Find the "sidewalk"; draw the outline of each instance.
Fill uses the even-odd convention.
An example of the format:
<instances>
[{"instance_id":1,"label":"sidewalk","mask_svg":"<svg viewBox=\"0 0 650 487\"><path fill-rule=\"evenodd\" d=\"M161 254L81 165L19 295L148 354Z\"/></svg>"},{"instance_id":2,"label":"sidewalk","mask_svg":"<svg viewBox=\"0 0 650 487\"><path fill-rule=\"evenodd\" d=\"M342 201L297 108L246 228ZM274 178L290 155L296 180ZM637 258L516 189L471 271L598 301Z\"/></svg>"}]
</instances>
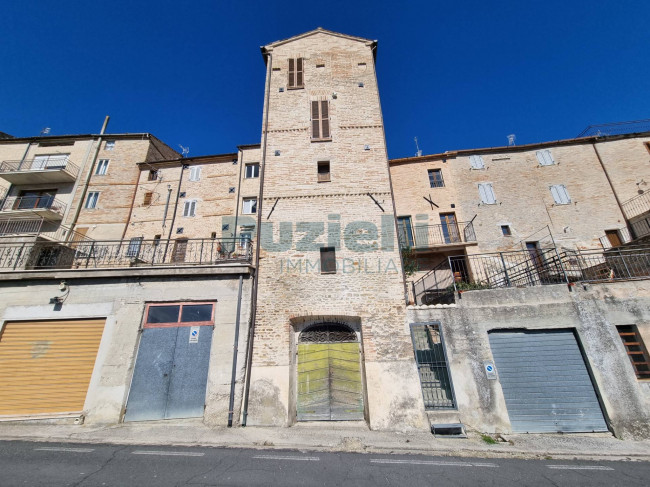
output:
<instances>
[{"instance_id":1,"label":"sidewalk","mask_svg":"<svg viewBox=\"0 0 650 487\"><path fill-rule=\"evenodd\" d=\"M468 439L438 438L427 432L397 432L369 431L365 423L311 424L302 423L289 428L249 427L210 428L198 420L184 420L137 423L128 423L104 427L71 425L0 423L0 440L17 440L59 442L126 444L169 446L203 446L237 448L282 449L353 452L381 454L400 453L431 455L479 457L510 457L536 459L628 460L650 461L650 441L621 441L608 434L566 434L540 435L528 434L506 435L495 444L488 444L479 434L468 432Z\"/></svg>"}]
</instances>

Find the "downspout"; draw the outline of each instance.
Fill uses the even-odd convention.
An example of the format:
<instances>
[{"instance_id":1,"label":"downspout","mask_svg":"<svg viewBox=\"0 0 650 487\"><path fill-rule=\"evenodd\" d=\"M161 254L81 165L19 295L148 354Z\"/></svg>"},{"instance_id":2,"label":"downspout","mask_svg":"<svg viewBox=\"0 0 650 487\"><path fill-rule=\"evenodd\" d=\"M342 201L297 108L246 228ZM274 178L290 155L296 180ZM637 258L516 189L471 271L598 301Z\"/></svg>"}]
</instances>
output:
<instances>
[{"instance_id":1,"label":"downspout","mask_svg":"<svg viewBox=\"0 0 650 487\"><path fill-rule=\"evenodd\" d=\"M262 153L260 173L260 183L257 206L257 219L255 260L256 266L253 281L251 296L251 318L249 330L248 345L247 349L246 380L244 392L244 400L242 426L245 427L247 422L249 395L255 330L258 286L259 276L259 258L260 254L261 226L262 204L265 170L267 146L267 138L269 114L270 90L272 67L272 53L266 52L268 56L267 75L267 81L265 101L263 131Z\"/></svg>"},{"instance_id":2,"label":"downspout","mask_svg":"<svg viewBox=\"0 0 650 487\"><path fill-rule=\"evenodd\" d=\"M22 163L23 164L27 156L32 144L32 141L30 141L27 145L26 149L23 155L19 164L18 169L19 171L22 167Z\"/></svg>"},{"instance_id":3,"label":"downspout","mask_svg":"<svg viewBox=\"0 0 650 487\"><path fill-rule=\"evenodd\" d=\"M237 188L235 220L234 225L234 240L233 247L236 245L238 224L239 207L241 187L242 168L244 164L243 157L243 151L238 147L238 153L239 153L238 157L240 166L239 171L239 176Z\"/></svg>"},{"instance_id":4,"label":"downspout","mask_svg":"<svg viewBox=\"0 0 650 487\"><path fill-rule=\"evenodd\" d=\"M628 230L632 239L636 238L634 231L627 218L625 213L621 202L616 192L612 182L609 174L604 164L602 159L596 146L595 140L592 145L599 162L608 182L614 196L618 206L623 216Z\"/></svg>"},{"instance_id":5,"label":"downspout","mask_svg":"<svg viewBox=\"0 0 650 487\"><path fill-rule=\"evenodd\" d=\"M235 327L235 333L233 349L233 360L229 404L227 427L232 427L233 421L233 414L236 377L237 365L238 346L240 323L241 304L242 298L243 277L240 273L239 280L239 284L237 304L237 311Z\"/></svg>"},{"instance_id":6,"label":"downspout","mask_svg":"<svg viewBox=\"0 0 650 487\"><path fill-rule=\"evenodd\" d=\"M177 212L178 204L180 196L181 188L183 177L183 172L185 168L185 164L181 161L179 182L177 192L174 209L171 222L169 231L162 262L165 262L166 257L171 238L176 216Z\"/></svg>"},{"instance_id":7,"label":"downspout","mask_svg":"<svg viewBox=\"0 0 650 487\"><path fill-rule=\"evenodd\" d=\"M93 173L95 164L96 163L101 144L102 139L110 119L110 116L106 116L101 130L97 140L97 144L93 158L85 180L81 196L72 221L70 225L70 229L74 230L81 210L85 201L89 183ZM67 232L66 241L73 235L73 232Z\"/></svg>"}]
</instances>

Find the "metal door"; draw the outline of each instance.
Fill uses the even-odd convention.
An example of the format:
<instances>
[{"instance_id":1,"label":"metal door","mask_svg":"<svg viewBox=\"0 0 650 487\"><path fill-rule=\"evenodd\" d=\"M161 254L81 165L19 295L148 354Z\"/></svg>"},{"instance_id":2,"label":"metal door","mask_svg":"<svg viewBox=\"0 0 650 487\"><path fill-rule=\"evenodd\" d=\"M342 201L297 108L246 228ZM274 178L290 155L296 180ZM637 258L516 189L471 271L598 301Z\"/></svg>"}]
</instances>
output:
<instances>
[{"instance_id":1,"label":"metal door","mask_svg":"<svg viewBox=\"0 0 650 487\"><path fill-rule=\"evenodd\" d=\"M360 351L356 333L342 325L324 324L309 329L301 333L298 346L298 377L297 420L302 421L329 420L362 420L364 416L360 361Z\"/></svg>"},{"instance_id":2,"label":"metal door","mask_svg":"<svg viewBox=\"0 0 650 487\"><path fill-rule=\"evenodd\" d=\"M132 421L197 417L203 417L209 360L213 329L212 325L205 326L151 327L143 330L131 386L124 421Z\"/></svg>"},{"instance_id":3,"label":"metal door","mask_svg":"<svg viewBox=\"0 0 650 487\"><path fill-rule=\"evenodd\" d=\"M488 335L499 378L505 398L513 432L539 433L544 432L580 432L607 431L607 426L593 385L575 336L572 330L547 330L541 331L492 332Z\"/></svg>"}]
</instances>

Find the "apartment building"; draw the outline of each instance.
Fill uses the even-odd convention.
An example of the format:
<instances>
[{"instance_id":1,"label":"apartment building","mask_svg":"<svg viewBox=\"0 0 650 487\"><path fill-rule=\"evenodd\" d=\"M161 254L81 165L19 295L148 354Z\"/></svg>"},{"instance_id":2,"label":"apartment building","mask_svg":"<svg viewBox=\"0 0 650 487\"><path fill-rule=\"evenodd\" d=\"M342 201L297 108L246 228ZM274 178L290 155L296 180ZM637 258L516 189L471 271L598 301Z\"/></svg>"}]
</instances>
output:
<instances>
[{"instance_id":1,"label":"apartment building","mask_svg":"<svg viewBox=\"0 0 650 487\"><path fill-rule=\"evenodd\" d=\"M150 134L0 138L0 181L7 190L0 221L0 380L0 419L40 419L108 424L130 421L200 418L209 425L292 425L297 422L364 421L371 429L503 432L573 432L610 431L621 437L650 437L650 360L645 344L650 341L650 264L643 244L649 232L650 133L593 136L519 146L464 150L388 161L375 69L376 41L318 29L262 47L267 72L260 144L242 145L226 154L182 157ZM41 222L32 228L22 220Z\"/></svg>"}]
</instances>

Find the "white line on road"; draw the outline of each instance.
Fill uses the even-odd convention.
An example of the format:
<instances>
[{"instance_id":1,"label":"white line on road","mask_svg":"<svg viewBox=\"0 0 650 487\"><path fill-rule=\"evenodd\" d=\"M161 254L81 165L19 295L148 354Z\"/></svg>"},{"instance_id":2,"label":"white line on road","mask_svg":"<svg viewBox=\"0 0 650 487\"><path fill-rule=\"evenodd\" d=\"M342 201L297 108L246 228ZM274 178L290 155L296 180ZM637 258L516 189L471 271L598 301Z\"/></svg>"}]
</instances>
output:
<instances>
[{"instance_id":1,"label":"white line on road","mask_svg":"<svg viewBox=\"0 0 650 487\"><path fill-rule=\"evenodd\" d=\"M286 456L262 455L261 455L251 457L254 459L277 460L285 460L308 461L318 461L321 459L318 457L308 457Z\"/></svg>"},{"instance_id":2,"label":"white line on road","mask_svg":"<svg viewBox=\"0 0 650 487\"><path fill-rule=\"evenodd\" d=\"M53 451L62 452L85 453L89 453L94 451L94 449L84 448L75 448L53 447L41 447L33 449L36 451Z\"/></svg>"},{"instance_id":3,"label":"white line on road","mask_svg":"<svg viewBox=\"0 0 650 487\"><path fill-rule=\"evenodd\" d=\"M131 452L131 454L138 455L148 455L171 456L183 456L196 457L200 457L204 456L204 453L196 452L185 452L163 451L151 451L138 450Z\"/></svg>"},{"instance_id":4,"label":"white line on road","mask_svg":"<svg viewBox=\"0 0 650 487\"><path fill-rule=\"evenodd\" d=\"M370 462L380 464L395 464L418 465L448 466L473 467L481 467L498 468L498 464L488 463L478 463L456 462L437 461L415 460L380 459L371 459Z\"/></svg>"},{"instance_id":5,"label":"white line on road","mask_svg":"<svg viewBox=\"0 0 650 487\"><path fill-rule=\"evenodd\" d=\"M575 465L577 466L569 465L547 465L547 467L551 469L564 470L600 470L613 471L614 469L609 467L601 466L583 466Z\"/></svg>"}]
</instances>

